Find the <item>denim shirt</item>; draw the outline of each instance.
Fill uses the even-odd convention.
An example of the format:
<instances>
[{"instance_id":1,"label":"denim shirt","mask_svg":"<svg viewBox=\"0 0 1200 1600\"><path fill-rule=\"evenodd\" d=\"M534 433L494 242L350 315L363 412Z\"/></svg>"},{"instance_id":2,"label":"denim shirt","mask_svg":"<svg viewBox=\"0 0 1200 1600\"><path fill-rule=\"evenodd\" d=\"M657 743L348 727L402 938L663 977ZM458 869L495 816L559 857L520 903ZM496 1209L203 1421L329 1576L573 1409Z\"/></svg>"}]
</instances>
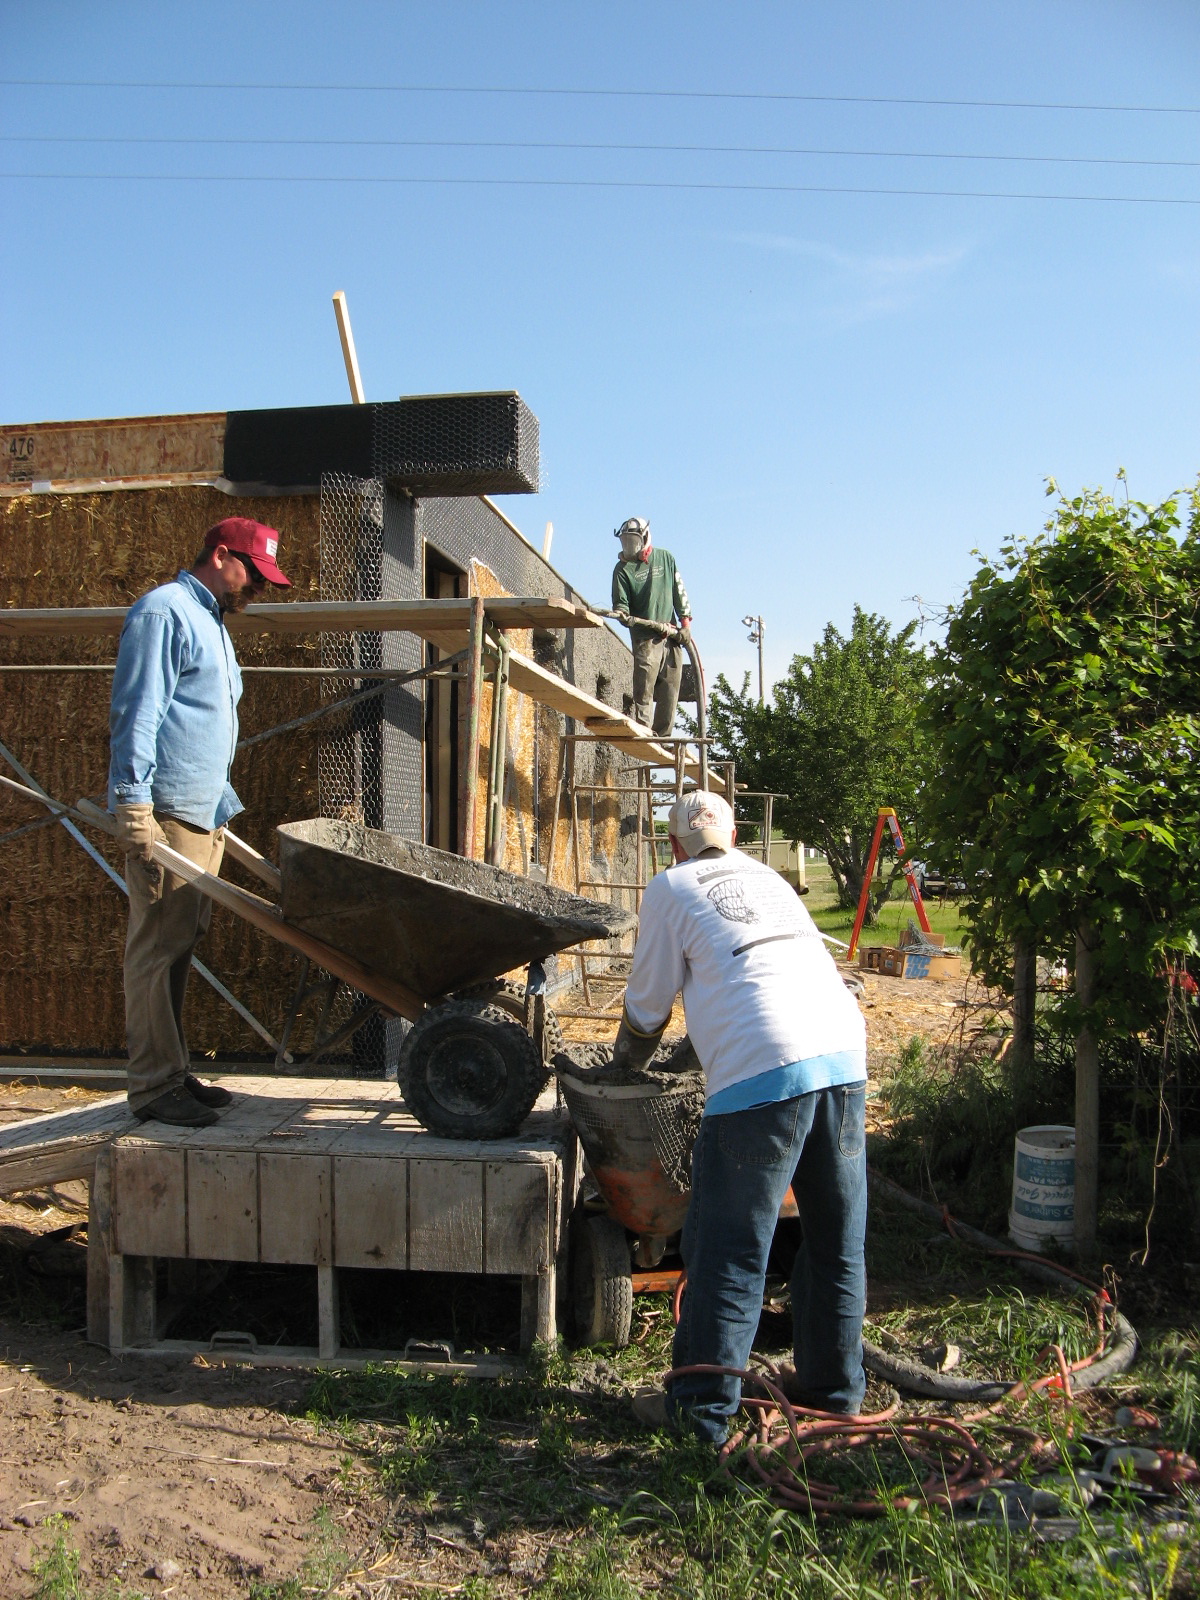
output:
<instances>
[{"instance_id":1,"label":"denim shirt","mask_svg":"<svg viewBox=\"0 0 1200 1600\"><path fill-rule=\"evenodd\" d=\"M244 809L228 780L238 736L237 706L242 694L242 677L215 596L192 574L181 570L176 579L149 592L129 608L121 635L111 697L108 805L152 802L157 811L206 829L217 828Z\"/></svg>"}]
</instances>

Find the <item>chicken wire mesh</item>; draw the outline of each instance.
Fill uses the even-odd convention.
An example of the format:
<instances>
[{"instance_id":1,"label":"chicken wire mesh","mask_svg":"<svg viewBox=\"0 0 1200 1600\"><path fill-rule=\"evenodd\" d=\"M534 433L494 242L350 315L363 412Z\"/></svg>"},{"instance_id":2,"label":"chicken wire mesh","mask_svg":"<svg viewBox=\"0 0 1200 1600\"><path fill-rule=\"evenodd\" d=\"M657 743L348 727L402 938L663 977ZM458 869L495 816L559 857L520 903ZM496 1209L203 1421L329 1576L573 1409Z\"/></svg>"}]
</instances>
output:
<instances>
[{"instance_id":1,"label":"chicken wire mesh","mask_svg":"<svg viewBox=\"0 0 1200 1600\"><path fill-rule=\"evenodd\" d=\"M415 397L374 405L372 425L372 468L379 478L393 479L418 494L451 495L536 492L539 486L539 428L537 418L517 393L501 393Z\"/></svg>"},{"instance_id":2,"label":"chicken wire mesh","mask_svg":"<svg viewBox=\"0 0 1200 1600\"><path fill-rule=\"evenodd\" d=\"M373 671L418 669L422 662L422 644L415 636L360 630L321 634L321 664L331 672L321 683L325 703L347 702L343 711L326 718L318 751L318 791L321 815L420 837L421 688L389 680L370 682ZM320 508L320 598L344 602L410 598L420 587L409 513L395 503L382 481L328 473L322 477ZM406 1027L400 1020L373 1016L353 1035L349 1048L358 1075L376 1075L393 1063ZM338 993L326 1025L331 1032L372 1004L364 996L343 987Z\"/></svg>"}]
</instances>

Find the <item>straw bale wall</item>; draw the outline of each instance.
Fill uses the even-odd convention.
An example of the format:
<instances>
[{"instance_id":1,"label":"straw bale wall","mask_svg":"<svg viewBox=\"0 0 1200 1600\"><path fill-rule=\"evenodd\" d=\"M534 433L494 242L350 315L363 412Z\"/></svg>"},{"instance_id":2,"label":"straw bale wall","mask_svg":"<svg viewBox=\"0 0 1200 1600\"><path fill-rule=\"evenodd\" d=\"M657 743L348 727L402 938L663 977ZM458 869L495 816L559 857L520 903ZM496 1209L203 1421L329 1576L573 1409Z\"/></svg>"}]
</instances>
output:
<instances>
[{"instance_id":1,"label":"straw bale wall","mask_svg":"<svg viewBox=\"0 0 1200 1600\"><path fill-rule=\"evenodd\" d=\"M213 522L237 513L281 528L281 562L295 584L294 598L319 598L319 499L315 496L234 500L216 490L191 487L58 496L22 496L0 501L0 593L16 608L127 604L192 561ZM0 842L0 1050L95 1055L124 1054L124 1019L121 968L126 913L124 896L62 827L54 824ZM109 673L0 674L0 739L43 788L66 801L104 797L108 762ZM322 722L238 754L232 779L246 810L234 830L271 857L276 823L317 813L316 750ZM218 907L200 957L273 1032L277 1032L295 975L294 959L284 948ZM265 1044L206 983L192 975L187 1020L192 1051L231 1055L264 1053ZM319 679L248 677L239 713L243 739L313 710L321 704ZM0 663L112 662L117 651L114 638L0 640ZM237 647L242 664L301 665L319 662L319 640L242 636ZM29 803L0 794L0 835L40 816ZM120 874L124 858L102 834L83 831ZM225 874L249 887L261 887L229 865Z\"/></svg>"},{"instance_id":2,"label":"straw bale wall","mask_svg":"<svg viewBox=\"0 0 1200 1600\"><path fill-rule=\"evenodd\" d=\"M550 707L539 705L530 697L510 688L507 704L506 758L503 785L504 812L501 865L507 870L525 876L533 865L545 869L551 883L574 892L577 884L570 793L575 763L571 742L563 738L564 717ZM626 873L636 872L636 859L622 860L622 821L628 798L615 792L610 796L591 792L579 804L581 876L629 881ZM493 688L486 675L481 698L478 791L481 799L476 821L476 853L482 857L486 835L485 804L490 759ZM514 630L508 635L513 649L561 673L562 667L553 646L539 646L532 630ZM470 561L469 590L490 599L510 593L485 563ZM589 761L587 782L615 789L620 781L617 752L605 747L614 760ZM633 902L619 891L615 897L619 905Z\"/></svg>"},{"instance_id":3,"label":"straw bale wall","mask_svg":"<svg viewBox=\"0 0 1200 1600\"><path fill-rule=\"evenodd\" d=\"M125 1054L122 963L125 897L58 823L6 837L44 814L0 790L0 1052L97 1056ZM320 599L320 496L232 499L213 489L188 487L69 495L27 495L0 501L0 595L14 608L127 604L191 563L209 526L227 515L249 515L281 529L281 563L295 583L288 598ZM539 865L563 888L576 886L570 783L619 784L626 759L609 746L565 742L561 715L513 691L509 701L503 865L522 874ZM40 785L60 799L104 798L108 763L109 672L0 674L0 739ZM231 776L245 808L234 830L272 859L276 824L318 814L318 746L336 727L336 714L239 753ZM470 587L480 594L573 592L509 530L481 525L479 501L426 501L420 510L470 571ZM297 957L229 912L217 906L198 955L277 1038L297 978ZM581 634L514 634L513 646L617 705L628 679L628 651L606 629ZM627 797L594 795L581 799L579 851L583 877L625 880L636 871L636 832ZM262 1057L266 1044L194 973L188 990L187 1022L192 1052L229 1057ZM239 715L243 740L320 708L320 679L247 676ZM112 663L117 641L63 637L0 641L0 663ZM236 647L242 665L318 665L319 636L279 638L239 634ZM479 853L482 849L491 706L488 687L481 710ZM124 860L105 835L89 829L86 836L120 875ZM505 566L509 587L469 551L474 545ZM262 886L227 861L223 874L258 892ZM292 1036L297 1052L311 1045L311 1019Z\"/></svg>"}]
</instances>

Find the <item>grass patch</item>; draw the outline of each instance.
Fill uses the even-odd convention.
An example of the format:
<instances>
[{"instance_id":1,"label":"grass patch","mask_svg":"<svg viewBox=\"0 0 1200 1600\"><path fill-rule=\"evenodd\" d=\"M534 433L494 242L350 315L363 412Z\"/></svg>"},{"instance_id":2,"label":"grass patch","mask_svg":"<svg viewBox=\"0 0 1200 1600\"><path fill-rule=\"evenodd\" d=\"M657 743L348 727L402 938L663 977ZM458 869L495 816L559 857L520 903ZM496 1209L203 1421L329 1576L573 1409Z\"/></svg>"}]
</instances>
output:
<instances>
[{"instance_id":1,"label":"grass patch","mask_svg":"<svg viewBox=\"0 0 1200 1600\"><path fill-rule=\"evenodd\" d=\"M310 1417L365 1450L392 1511L388 1536L403 1539L405 1528L434 1528L462 1552L459 1576L446 1587L473 1600L531 1593L549 1600L625 1600L649 1592L673 1600L898 1599L915 1594L955 1600L1035 1600L1055 1596L1187 1593L1180 1581L1198 1581L1193 1545L1143 1523L1132 1505L1080 1516L1079 1534L1061 1546L1047 1545L1012 1526L969 1527L940 1511L887 1511L876 1520L816 1519L777 1508L744 1473L722 1474L711 1451L697 1442L639 1431L628 1409L627 1392L668 1363L669 1323L661 1297L638 1297L633 1346L599 1360L587 1352L541 1351L526 1369L493 1381L400 1373L387 1365L359 1373L319 1374L309 1394ZM952 1242L930 1247L928 1226L904 1212L887 1218L874 1249L889 1260L895 1281L929 1248L929 1271L908 1279L909 1300L875 1316L876 1331L911 1344L936 1335L969 1348L982 1369L1033 1372L1038 1351L1052 1337L1082 1354L1095 1340L1081 1308L1050 1295L1013 1294L993 1281L993 1264ZM913 1468L892 1448L822 1459L816 1475L861 1494L882 1482L913 1486ZM1195 1346L1190 1345L1128 1395L1150 1398L1159 1381L1195 1401ZM779 1328L765 1322L760 1345L778 1345ZM1058 1425L1048 1407L1042 1425Z\"/></svg>"},{"instance_id":2,"label":"grass patch","mask_svg":"<svg viewBox=\"0 0 1200 1600\"><path fill-rule=\"evenodd\" d=\"M335 1526L329 1508L322 1506L316 1510L310 1537L311 1547L305 1557L298 1575L278 1581L259 1581L252 1584L249 1591L249 1600L302 1600L306 1597L325 1596L333 1591L350 1565L350 1559L341 1535Z\"/></svg>"},{"instance_id":3,"label":"grass patch","mask_svg":"<svg viewBox=\"0 0 1200 1600\"><path fill-rule=\"evenodd\" d=\"M84 1600L81 1585L81 1555L68 1536L69 1522L60 1514L46 1519L42 1527L52 1535L49 1545L36 1547L32 1567L35 1586L32 1592L32 1600Z\"/></svg>"},{"instance_id":4,"label":"grass patch","mask_svg":"<svg viewBox=\"0 0 1200 1600\"><path fill-rule=\"evenodd\" d=\"M810 890L803 903L820 930L848 942L855 916L855 908L838 908L835 883L827 863L817 860L806 863L806 879ZM910 919L916 920L915 913L905 882L901 877L893 883L890 898L880 909L877 921L864 927L861 939L867 945L896 945L900 934ZM947 946L959 946L967 933L956 902L926 901L926 908L933 932L945 934Z\"/></svg>"}]
</instances>

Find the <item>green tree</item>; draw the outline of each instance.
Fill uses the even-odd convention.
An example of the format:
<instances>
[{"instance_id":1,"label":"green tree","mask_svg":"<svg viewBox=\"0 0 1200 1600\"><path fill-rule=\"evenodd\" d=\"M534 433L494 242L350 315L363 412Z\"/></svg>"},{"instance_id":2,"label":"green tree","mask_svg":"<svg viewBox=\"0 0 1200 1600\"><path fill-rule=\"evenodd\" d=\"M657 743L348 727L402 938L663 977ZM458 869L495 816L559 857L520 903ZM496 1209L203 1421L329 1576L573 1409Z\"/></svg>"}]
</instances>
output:
<instances>
[{"instance_id":1,"label":"green tree","mask_svg":"<svg viewBox=\"0 0 1200 1600\"><path fill-rule=\"evenodd\" d=\"M961 860L970 891L965 910L972 927L973 962L991 981L1008 981L1013 946L1071 955L1076 967L1076 1239L1087 1250L1095 1238L1098 1084L1094 1039L1104 1029L1135 1031L1160 1023L1165 1013L1167 968L1196 954L1200 919L1200 519L1195 495L1190 529L1181 540L1177 500L1153 507L1090 491L1061 500L1042 537L1004 547L997 562L985 562L950 618L944 646L936 652L925 720L942 779L930 789L924 814L934 852Z\"/></svg>"},{"instance_id":2,"label":"green tree","mask_svg":"<svg viewBox=\"0 0 1200 1600\"><path fill-rule=\"evenodd\" d=\"M830 623L809 655L795 655L786 677L774 686L772 704L760 706L750 695L748 674L738 694L721 675L710 698L710 733L715 737L717 757L736 761L738 782L789 796L776 804L775 819L788 833L823 851L829 862L842 907L854 906L859 898L871 839L880 807L893 806L906 827L916 815L922 768L916 713L927 681L927 658L913 643L915 622L893 633L887 620L856 607L848 637ZM894 862L870 908L872 919L896 872Z\"/></svg>"}]
</instances>

